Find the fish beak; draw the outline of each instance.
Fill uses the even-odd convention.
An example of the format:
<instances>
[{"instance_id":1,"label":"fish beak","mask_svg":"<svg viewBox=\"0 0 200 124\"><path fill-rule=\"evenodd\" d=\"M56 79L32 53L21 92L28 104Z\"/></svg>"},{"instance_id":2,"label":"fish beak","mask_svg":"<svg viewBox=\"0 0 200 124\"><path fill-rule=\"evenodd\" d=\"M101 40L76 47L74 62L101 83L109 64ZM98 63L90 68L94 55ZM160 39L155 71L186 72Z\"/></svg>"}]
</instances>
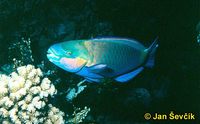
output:
<instances>
[{"instance_id":1,"label":"fish beak","mask_svg":"<svg viewBox=\"0 0 200 124\"><path fill-rule=\"evenodd\" d=\"M55 55L54 50L53 52L52 48L49 48L47 52L47 59L48 57L49 61L54 62L59 62L60 57Z\"/></svg>"}]
</instances>

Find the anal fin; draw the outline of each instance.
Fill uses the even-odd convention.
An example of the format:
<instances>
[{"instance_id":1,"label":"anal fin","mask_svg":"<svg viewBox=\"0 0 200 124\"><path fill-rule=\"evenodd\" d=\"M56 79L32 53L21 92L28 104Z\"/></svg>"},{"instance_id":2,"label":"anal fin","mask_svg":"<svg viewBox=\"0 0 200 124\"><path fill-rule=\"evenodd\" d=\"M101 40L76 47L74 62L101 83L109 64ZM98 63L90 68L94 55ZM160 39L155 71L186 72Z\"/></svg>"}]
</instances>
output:
<instances>
[{"instance_id":1,"label":"anal fin","mask_svg":"<svg viewBox=\"0 0 200 124\"><path fill-rule=\"evenodd\" d=\"M101 81L101 79L97 78L93 78L85 77L86 81L87 81L91 83L95 82L96 83L100 83Z\"/></svg>"},{"instance_id":2,"label":"anal fin","mask_svg":"<svg viewBox=\"0 0 200 124\"><path fill-rule=\"evenodd\" d=\"M116 81L121 82L126 82L130 80L139 74L144 68L145 67L139 67L139 68L131 72L125 74L117 77L118 78L115 78Z\"/></svg>"}]
</instances>

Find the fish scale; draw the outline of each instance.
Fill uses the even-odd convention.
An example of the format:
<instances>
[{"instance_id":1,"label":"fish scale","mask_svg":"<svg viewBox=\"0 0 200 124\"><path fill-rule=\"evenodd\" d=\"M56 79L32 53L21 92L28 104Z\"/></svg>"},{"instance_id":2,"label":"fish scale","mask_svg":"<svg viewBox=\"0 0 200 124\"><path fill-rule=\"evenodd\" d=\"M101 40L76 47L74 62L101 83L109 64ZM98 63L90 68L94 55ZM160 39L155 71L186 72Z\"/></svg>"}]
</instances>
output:
<instances>
[{"instance_id":1,"label":"fish scale","mask_svg":"<svg viewBox=\"0 0 200 124\"><path fill-rule=\"evenodd\" d=\"M96 63L104 64L105 63L112 69L116 72L115 74L125 73L128 69L129 71L132 70L134 66L135 67L136 67L143 63L142 62L143 60L134 59L136 55L137 56L141 56L140 55L142 52L129 46L122 45L118 43L112 43L100 41L85 41L89 43L85 43L91 45L86 45L87 50L88 48L89 53L92 53L94 58L92 63L90 66L95 64ZM125 65L128 65L128 67L123 66ZM116 71L119 70L121 71Z\"/></svg>"},{"instance_id":2,"label":"fish scale","mask_svg":"<svg viewBox=\"0 0 200 124\"><path fill-rule=\"evenodd\" d=\"M141 44L135 40L124 39L120 38L98 38L100 39L82 40L77 40L67 41L53 45L49 48L47 56L50 61L59 67L67 71L74 73L83 77L90 82L100 82L104 78L112 78L119 82L126 82L131 79L137 75L146 67L153 67L154 63L154 57L156 50L158 46L156 39L149 48L146 48Z\"/></svg>"}]
</instances>

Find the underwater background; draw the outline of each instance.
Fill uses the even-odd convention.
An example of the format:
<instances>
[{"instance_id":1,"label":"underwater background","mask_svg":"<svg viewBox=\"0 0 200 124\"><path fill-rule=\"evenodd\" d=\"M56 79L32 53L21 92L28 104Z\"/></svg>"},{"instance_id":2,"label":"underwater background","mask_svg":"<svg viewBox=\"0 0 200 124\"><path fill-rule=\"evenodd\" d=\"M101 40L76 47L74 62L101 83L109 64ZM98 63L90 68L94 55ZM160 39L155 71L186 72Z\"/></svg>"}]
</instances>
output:
<instances>
[{"instance_id":1,"label":"underwater background","mask_svg":"<svg viewBox=\"0 0 200 124\"><path fill-rule=\"evenodd\" d=\"M58 93L54 98L49 98L49 102L58 108L66 114L71 115L79 108L89 107L90 111L81 123L100 124L135 124L174 123L200 123L200 46L199 42L200 24L200 0L194 0L188 1L170 0L166 1L154 0L68 0L27 0L0 0L0 73L9 75L13 71L19 66L30 64L40 67L54 84ZM146 69L132 80L127 83L120 84L110 80L104 82L100 84L96 83L86 83L86 88L72 100L66 100L66 94L73 88L77 89L77 85L83 78L74 74L65 71L57 67L48 61L46 57L47 49L54 44L63 41L79 39L88 39L96 37L102 37L106 36L115 36L136 39L148 47L157 36L159 47L157 50L155 60L155 65L153 69ZM163 120L145 120L144 115L146 112L167 114L173 112L178 114L190 112L195 114L195 120L181 120L177 121Z\"/></svg>"}]
</instances>

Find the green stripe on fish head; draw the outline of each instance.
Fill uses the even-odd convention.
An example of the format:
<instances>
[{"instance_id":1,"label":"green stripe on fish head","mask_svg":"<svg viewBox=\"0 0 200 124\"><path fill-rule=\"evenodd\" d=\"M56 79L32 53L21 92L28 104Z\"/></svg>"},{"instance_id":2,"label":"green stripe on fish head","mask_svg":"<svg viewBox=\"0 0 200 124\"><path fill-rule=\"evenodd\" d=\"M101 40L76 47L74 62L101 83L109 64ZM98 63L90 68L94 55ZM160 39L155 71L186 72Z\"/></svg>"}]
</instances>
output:
<instances>
[{"instance_id":1,"label":"green stripe on fish head","mask_svg":"<svg viewBox=\"0 0 200 124\"><path fill-rule=\"evenodd\" d=\"M80 40L76 40L74 41L70 41L59 43L54 45L49 48L47 56L50 61L59 67L67 71L72 72L78 72L81 68L87 64L88 57L87 50L82 44L82 41Z\"/></svg>"}]
</instances>

